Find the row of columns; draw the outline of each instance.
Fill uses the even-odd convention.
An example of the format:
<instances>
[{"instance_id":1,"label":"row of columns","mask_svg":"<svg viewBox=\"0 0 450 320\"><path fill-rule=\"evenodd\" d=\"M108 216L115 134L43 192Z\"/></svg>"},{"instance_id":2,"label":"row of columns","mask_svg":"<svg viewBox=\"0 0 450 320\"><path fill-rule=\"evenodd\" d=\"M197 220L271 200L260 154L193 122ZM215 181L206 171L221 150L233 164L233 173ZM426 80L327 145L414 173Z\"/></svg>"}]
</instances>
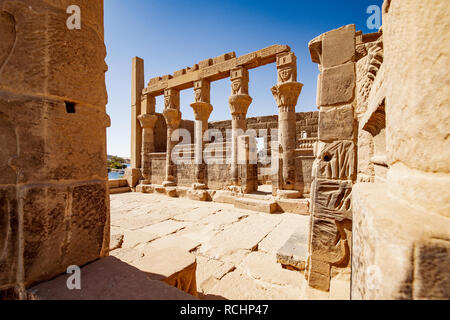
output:
<instances>
[{"instance_id":1,"label":"row of columns","mask_svg":"<svg viewBox=\"0 0 450 320\"><path fill-rule=\"evenodd\" d=\"M281 163L282 167L275 185L277 189L286 190L294 190L295 178L296 114L295 109L303 85L297 82L297 71L296 56L291 52L277 54L277 68L278 78L277 85L271 89L279 109L279 138ZM231 170L232 184L238 186L238 135L247 130L246 114L253 99L249 96L249 71L242 66L231 70L230 74L231 86L231 95L229 99L229 105L232 118L232 153ZM213 108L210 102L210 82L203 79L194 82L194 92L195 102L191 104L195 118L195 178L194 189L207 189L205 178L206 166L202 159L204 145L203 136L208 127L208 120ZM172 160L172 150L178 142L176 138L172 139L172 135L179 127L181 122L180 101L180 93L178 89L169 88L164 91L164 101L165 107L163 113L167 126L166 176L163 186L176 186L175 172L176 168ZM157 118L155 111L155 98L145 93L141 103L142 114L138 117L142 130L142 139L141 168L144 184L150 183L151 165L148 154L154 152L154 128Z\"/></svg>"}]
</instances>

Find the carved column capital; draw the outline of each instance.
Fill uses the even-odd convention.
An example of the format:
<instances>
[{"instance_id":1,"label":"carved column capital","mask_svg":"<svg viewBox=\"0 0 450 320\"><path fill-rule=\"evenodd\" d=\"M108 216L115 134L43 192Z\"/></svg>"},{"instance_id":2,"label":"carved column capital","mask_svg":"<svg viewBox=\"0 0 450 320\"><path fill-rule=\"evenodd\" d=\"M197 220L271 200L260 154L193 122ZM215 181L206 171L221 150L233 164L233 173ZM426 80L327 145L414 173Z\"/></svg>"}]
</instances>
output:
<instances>
[{"instance_id":1,"label":"carved column capital","mask_svg":"<svg viewBox=\"0 0 450 320\"><path fill-rule=\"evenodd\" d=\"M151 95L144 91L143 90L143 94L141 96L141 113L144 114L153 114L155 113L156 99L155 97Z\"/></svg>"},{"instance_id":2,"label":"carved column capital","mask_svg":"<svg viewBox=\"0 0 450 320\"><path fill-rule=\"evenodd\" d=\"M202 102L196 102L189 105L193 108L195 120L199 121L203 121L203 122L208 120L211 113L213 109L213 107L210 103Z\"/></svg>"},{"instance_id":3,"label":"carved column capital","mask_svg":"<svg viewBox=\"0 0 450 320\"><path fill-rule=\"evenodd\" d=\"M143 114L139 116L138 117L142 128L149 129L153 129L156 123L157 119L158 119L156 115L148 114Z\"/></svg>"},{"instance_id":4,"label":"carved column capital","mask_svg":"<svg viewBox=\"0 0 450 320\"><path fill-rule=\"evenodd\" d=\"M164 116L167 126L171 129L177 129L179 126L181 122L181 113L179 110L170 108L166 108L165 110L164 108L163 115Z\"/></svg>"},{"instance_id":5,"label":"carved column capital","mask_svg":"<svg viewBox=\"0 0 450 320\"><path fill-rule=\"evenodd\" d=\"M249 75L248 70L243 67L237 67L239 68L232 69L230 72L231 88L232 90L231 95L248 95L249 91L248 92Z\"/></svg>"},{"instance_id":6,"label":"carved column capital","mask_svg":"<svg viewBox=\"0 0 450 320\"><path fill-rule=\"evenodd\" d=\"M194 94L195 102L199 102L210 103L210 82L204 79L200 79L202 80L194 81Z\"/></svg>"},{"instance_id":7,"label":"carved column capital","mask_svg":"<svg viewBox=\"0 0 450 320\"><path fill-rule=\"evenodd\" d=\"M180 106L180 91L176 89L170 88L164 90L164 99L165 109L174 109L179 110Z\"/></svg>"},{"instance_id":8,"label":"carved column capital","mask_svg":"<svg viewBox=\"0 0 450 320\"><path fill-rule=\"evenodd\" d=\"M291 82L297 82L297 58L293 52L285 52L277 55L276 60L277 65L278 81L278 85Z\"/></svg>"},{"instance_id":9,"label":"carved column capital","mask_svg":"<svg viewBox=\"0 0 450 320\"><path fill-rule=\"evenodd\" d=\"M237 117L238 118L246 119L245 118L249 107L252 102L252 98L248 95L244 94L239 94L241 95L234 95L230 96L229 101L229 105L230 109L233 119Z\"/></svg>"},{"instance_id":10,"label":"carved column capital","mask_svg":"<svg viewBox=\"0 0 450 320\"><path fill-rule=\"evenodd\" d=\"M289 82L274 86L271 90L274 97L281 112L295 112L295 107L298 101L298 99L303 87L303 84L296 82Z\"/></svg>"}]
</instances>

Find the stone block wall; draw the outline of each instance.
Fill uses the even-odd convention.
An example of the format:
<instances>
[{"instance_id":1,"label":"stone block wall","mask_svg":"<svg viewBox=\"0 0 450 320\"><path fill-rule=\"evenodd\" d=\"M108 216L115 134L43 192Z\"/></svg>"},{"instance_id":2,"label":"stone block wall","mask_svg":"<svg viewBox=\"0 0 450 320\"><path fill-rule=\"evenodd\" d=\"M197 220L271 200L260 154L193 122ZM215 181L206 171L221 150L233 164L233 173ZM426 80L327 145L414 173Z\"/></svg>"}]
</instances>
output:
<instances>
[{"instance_id":1,"label":"stone block wall","mask_svg":"<svg viewBox=\"0 0 450 320\"><path fill-rule=\"evenodd\" d=\"M231 164L227 163L221 164L211 164L207 166L207 172L206 176L207 180L207 184L210 189L222 190L229 186L231 181Z\"/></svg>"},{"instance_id":2,"label":"stone block wall","mask_svg":"<svg viewBox=\"0 0 450 320\"><path fill-rule=\"evenodd\" d=\"M384 2L383 13L383 32L375 39L362 37L359 45L357 113L359 119L358 164L358 183L354 186L352 199L353 217L352 299L450 299L450 190L450 142L448 138L450 130L449 92L450 78L448 71L450 51L447 44L450 37L450 31L444 18L450 14L450 8L445 2L436 0L427 1L425 7L421 0L393 0Z\"/></svg>"},{"instance_id":3,"label":"stone block wall","mask_svg":"<svg viewBox=\"0 0 450 320\"><path fill-rule=\"evenodd\" d=\"M155 152L166 152L167 146L167 125L163 115L160 113L155 113L158 118L155 124L154 131L154 140ZM190 120L182 120L180 124L180 129L182 128L187 130L190 132L192 139L192 144L194 137L194 121Z\"/></svg>"},{"instance_id":4,"label":"stone block wall","mask_svg":"<svg viewBox=\"0 0 450 320\"><path fill-rule=\"evenodd\" d=\"M8 1L0 0L0 32L1 38L0 69L0 167L2 174L0 178L0 290L12 291L20 298L25 298L25 288L63 273L69 265L83 265L107 254L109 247L109 202L106 160L106 129L111 123L105 111L107 100L105 77L107 66L105 62L106 50L103 39L103 1L52 1L26 0ZM77 4L83 13L82 30L69 30L65 24L69 16L65 11L70 4Z\"/></svg>"},{"instance_id":5,"label":"stone block wall","mask_svg":"<svg viewBox=\"0 0 450 320\"><path fill-rule=\"evenodd\" d=\"M298 112L296 115L297 120L296 125L296 130L297 138L300 139L302 131L306 133L308 138L317 138L318 126L318 120L319 114L316 110L316 112ZM278 129L278 115L273 115L271 116L267 116L248 118L247 121L247 128L257 130L257 134L259 129L268 129L268 134L270 137L270 129ZM223 121L209 122L209 129L216 129L221 131L225 140L226 137L226 129L231 130L231 120L225 120Z\"/></svg>"},{"instance_id":6,"label":"stone block wall","mask_svg":"<svg viewBox=\"0 0 450 320\"><path fill-rule=\"evenodd\" d=\"M150 158L151 164L151 183L160 185L164 182L166 171L165 173L166 167L166 156L165 152L163 153L158 153L152 154Z\"/></svg>"}]
</instances>

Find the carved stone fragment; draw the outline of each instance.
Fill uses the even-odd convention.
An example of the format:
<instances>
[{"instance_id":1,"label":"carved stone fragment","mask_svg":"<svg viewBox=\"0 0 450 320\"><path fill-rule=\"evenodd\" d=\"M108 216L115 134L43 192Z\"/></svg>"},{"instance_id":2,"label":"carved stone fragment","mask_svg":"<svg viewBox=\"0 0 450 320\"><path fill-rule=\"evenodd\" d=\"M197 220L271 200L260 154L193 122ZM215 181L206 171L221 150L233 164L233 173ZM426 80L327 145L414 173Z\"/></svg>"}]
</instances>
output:
<instances>
[{"instance_id":1,"label":"carved stone fragment","mask_svg":"<svg viewBox=\"0 0 450 320\"><path fill-rule=\"evenodd\" d=\"M356 175L355 156L355 147L353 141L339 141L326 145L319 155L319 161L317 164L317 178L340 180L354 180Z\"/></svg>"}]
</instances>

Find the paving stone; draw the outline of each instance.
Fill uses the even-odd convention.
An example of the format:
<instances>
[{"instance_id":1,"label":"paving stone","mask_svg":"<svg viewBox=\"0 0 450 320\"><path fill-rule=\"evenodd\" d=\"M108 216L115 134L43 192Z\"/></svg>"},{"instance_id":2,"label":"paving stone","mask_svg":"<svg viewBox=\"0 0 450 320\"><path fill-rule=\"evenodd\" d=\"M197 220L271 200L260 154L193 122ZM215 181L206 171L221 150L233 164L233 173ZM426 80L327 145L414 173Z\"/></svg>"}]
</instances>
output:
<instances>
[{"instance_id":1,"label":"paving stone","mask_svg":"<svg viewBox=\"0 0 450 320\"><path fill-rule=\"evenodd\" d=\"M214 214L215 210L211 208L207 207L208 208L201 207L179 215L173 217L174 220L180 221L184 221L197 222L206 217Z\"/></svg>"},{"instance_id":2,"label":"paving stone","mask_svg":"<svg viewBox=\"0 0 450 320\"><path fill-rule=\"evenodd\" d=\"M181 235L175 234L171 234L155 240L147 244L146 247L150 249L165 249L169 248L174 247L180 248L187 252L189 252L200 246L200 242L192 240L188 238Z\"/></svg>"},{"instance_id":3,"label":"paving stone","mask_svg":"<svg viewBox=\"0 0 450 320\"><path fill-rule=\"evenodd\" d=\"M274 254L270 254L259 252L252 252L242 261L239 267L245 271L247 275L255 279L282 286L287 286L301 288L307 284L303 273L296 271L292 271L284 269L277 262L276 256Z\"/></svg>"},{"instance_id":4,"label":"paving stone","mask_svg":"<svg viewBox=\"0 0 450 320\"><path fill-rule=\"evenodd\" d=\"M304 270L308 253L307 249L308 245L308 235L304 228L297 230L293 233L282 247L278 251L276 255L278 262L285 266L294 268L300 270Z\"/></svg>"},{"instance_id":5,"label":"paving stone","mask_svg":"<svg viewBox=\"0 0 450 320\"><path fill-rule=\"evenodd\" d=\"M214 285L208 292L208 294L226 298L232 300L296 300L300 298L301 293L298 288L263 286L263 284L255 280L238 270L236 270L228 274Z\"/></svg>"},{"instance_id":6,"label":"paving stone","mask_svg":"<svg viewBox=\"0 0 450 320\"><path fill-rule=\"evenodd\" d=\"M161 222L142 228L137 231L140 231L145 232L157 235L159 237L173 233L186 227L186 226L190 224L186 222L182 222L171 220L168 220Z\"/></svg>"},{"instance_id":7,"label":"paving stone","mask_svg":"<svg viewBox=\"0 0 450 320\"><path fill-rule=\"evenodd\" d=\"M209 256L218 258L225 254L241 249L252 250L257 248L258 243L280 223L280 220L275 218L258 215L253 215L227 228L223 231L219 233L203 246L202 250L207 250Z\"/></svg>"},{"instance_id":8,"label":"paving stone","mask_svg":"<svg viewBox=\"0 0 450 320\"><path fill-rule=\"evenodd\" d=\"M143 257L135 261L133 264L136 268L146 273L153 280L160 280L181 290L194 296L197 296L196 275L196 267L197 265L195 256L180 248L176 247L172 247L168 248L157 249L153 248L148 248Z\"/></svg>"},{"instance_id":9,"label":"paving stone","mask_svg":"<svg viewBox=\"0 0 450 320\"><path fill-rule=\"evenodd\" d=\"M42 283L28 290L34 299L43 300L191 300L196 298L163 282L149 279L146 273L114 257L107 257L101 259L86 266L81 269L81 290L69 290L67 287L67 281L71 274L64 274L50 281Z\"/></svg>"},{"instance_id":10,"label":"paving stone","mask_svg":"<svg viewBox=\"0 0 450 320\"><path fill-rule=\"evenodd\" d=\"M309 217L292 214L283 214L283 220L273 231L268 234L266 238L262 240L258 247L258 251L263 251L269 253L276 254L280 248L284 245L291 236L297 229L302 228L304 233L308 233Z\"/></svg>"}]
</instances>

